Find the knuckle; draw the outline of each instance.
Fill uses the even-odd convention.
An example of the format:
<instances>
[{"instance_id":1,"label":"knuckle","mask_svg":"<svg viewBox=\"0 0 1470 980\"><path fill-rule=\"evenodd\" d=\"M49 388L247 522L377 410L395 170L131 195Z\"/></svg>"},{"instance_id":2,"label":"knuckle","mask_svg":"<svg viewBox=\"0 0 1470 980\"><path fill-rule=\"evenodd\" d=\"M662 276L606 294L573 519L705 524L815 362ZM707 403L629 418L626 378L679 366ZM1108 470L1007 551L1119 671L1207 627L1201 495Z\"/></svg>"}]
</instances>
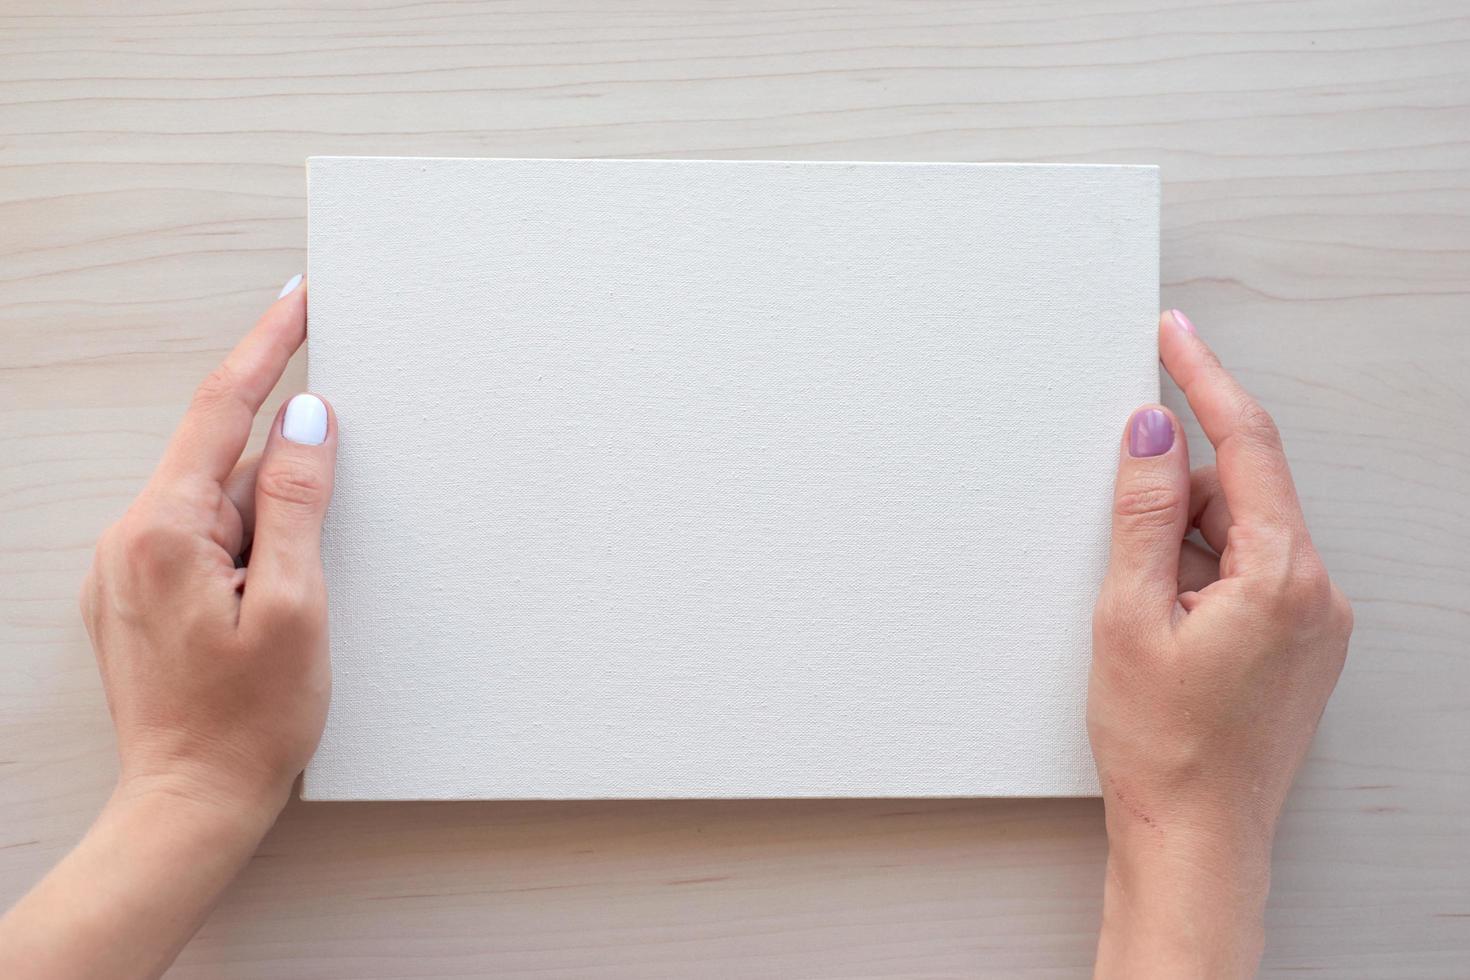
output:
<instances>
[{"instance_id":1,"label":"knuckle","mask_svg":"<svg viewBox=\"0 0 1470 980\"><path fill-rule=\"evenodd\" d=\"M1271 449L1279 449L1282 444L1279 428L1271 415L1260 405L1253 401L1247 401L1240 407L1238 419L1238 429L1246 441L1254 446Z\"/></svg>"},{"instance_id":2,"label":"knuckle","mask_svg":"<svg viewBox=\"0 0 1470 980\"><path fill-rule=\"evenodd\" d=\"M238 381L227 364L221 363L212 370L199 384L194 395L194 400L197 405L212 406L237 399L239 390Z\"/></svg>"},{"instance_id":3,"label":"knuckle","mask_svg":"<svg viewBox=\"0 0 1470 980\"><path fill-rule=\"evenodd\" d=\"M105 528L98 537L94 550L86 581L89 583L95 580L98 570L107 557L116 551L119 536L118 523L113 523Z\"/></svg>"},{"instance_id":4,"label":"knuckle","mask_svg":"<svg viewBox=\"0 0 1470 980\"><path fill-rule=\"evenodd\" d=\"M1226 538L1228 547L1239 553L1249 554L1254 558L1264 556L1270 558L1284 569L1293 545L1293 535L1286 529L1275 525L1256 523L1234 523L1227 529Z\"/></svg>"},{"instance_id":5,"label":"knuckle","mask_svg":"<svg viewBox=\"0 0 1470 980\"><path fill-rule=\"evenodd\" d=\"M1143 487L1125 490L1115 498L1114 513L1119 522L1130 527L1146 529L1168 527L1176 521L1182 506L1182 499L1177 491L1171 487Z\"/></svg>"},{"instance_id":6,"label":"knuckle","mask_svg":"<svg viewBox=\"0 0 1470 980\"><path fill-rule=\"evenodd\" d=\"M1095 644L1103 648L1116 649L1120 644L1131 649L1141 645L1146 635L1140 611L1140 604L1129 597L1123 589L1105 585L1094 607L1092 624Z\"/></svg>"},{"instance_id":7,"label":"knuckle","mask_svg":"<svg viewBox=\"0 0 1470 980\"><path fill-rule=\"evenodd\" d=\"M1104 637L1111 637L1120 631L1124 623L1121 605L1114 594L1105 592L1098 600L1094 608L1093 619L1093 630L1096 635Z\"/></svg>"},{"instance_id":8,"label":"knuckle","mask_svg":"<svg viewBox=\"0 0 1470 980\"><path fill-rule=\"evenodd\" d=\"M271 465L262 469L257 476L257 491L265 498L293 508L310 509L322 504L326 495L326 484L322 475L314 468L298 461L278 460Z\"/></svg>"},{"instance_id":9,"label":"knuckle","mask_svg":"<svg viewBox=\"0 0 1470 980\"><path fill-rule=\"evenodd\" d=\"M102 604L102 591L108 581L104 574L119 554L120 522L115 522L103 530L99 537L89 566L84 576L79 590L78 601L83 621L90 629L96 621Z\"/></svg>"},{"instance_id":10,"label":"knuckle","mask_svg":"<svg viewBox=\"0 0 1470 980\"><path fill-rule=\"evenodd\" d=\"M79 590L77 599L79 611L84 622L91 623L95 606L94 602L95 588L95 574L94 570L89 570L84 577Z\"/></svg>"},{"instance_id":11,"label":"knuckle","mask_svg":"<svg viewBox=\"0 0 1470 980\"><path fill-rule=\"evenodd\" d=\"M1290 605L1299 611L1315 611L1327 608L1331 601L1332 586L1322 562L1314 551L1299 555L1290 565L1284 581L1284 595Z\"/></svg>"},{"instance_id":12,"label":"knuckle","mask_svg":"<svg viewBox=\"0 0 1470 980\"><path fill-rule=\"evenodd\" d=\"M171 484L167 491L167 506L178 511L180 516L187 515L194 517L212 520L217 513L220 502L223 497L219 484L210 480L194 477L180 479Z\"/></svg>"},{"instance_id":13,"label":"knuckle","mask_svg":"<svg viewBox=\"0 0 1470 980\"><path fill-rule=\"evenodd\" d=\"M1355 614L1351 603L1343 592L1334 585L1331 588L1331 606L1333 619L1344 635L1350 635L1353 631L1355 620Z\"/></svg>"},{"instance_id":14,"label":"knuckle","mask_svg":"<svg viewBox=\"0 0 1470 980\"><path fill-rule=\"evenodd\" d=\"M115 545L127 567L147 569L172 565L190 552L194 541L193 535L174 524L152 515L132 515L121 521L114 533Z\"/></svg>"},{"instance_id":15,"label":"knuckle","mask_svg":"<svg viewBox=\"0 0 1470 980\"><path fill-rule=\"evenodd\" d=\"M294 588L287 584L269 589L264 596L259 597L259 607L267 619L271 630L299 631L310 629L325 620L325 605L320 596L306 588Z\"/></svg>"}]
</instances>

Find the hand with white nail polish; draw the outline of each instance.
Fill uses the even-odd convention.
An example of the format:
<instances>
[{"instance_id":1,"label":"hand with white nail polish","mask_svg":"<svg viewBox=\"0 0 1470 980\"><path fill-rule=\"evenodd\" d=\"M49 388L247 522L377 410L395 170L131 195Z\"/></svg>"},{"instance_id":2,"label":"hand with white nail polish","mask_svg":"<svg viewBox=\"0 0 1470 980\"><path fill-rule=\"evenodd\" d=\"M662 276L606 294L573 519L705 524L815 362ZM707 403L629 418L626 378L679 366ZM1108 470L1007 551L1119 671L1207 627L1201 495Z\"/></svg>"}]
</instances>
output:
<instances>
[{"instance_id":1,"label":"hand with white nail polish","mask_svg":"<svg viewBox=\"0 0 1470 980\"><path fill-rule=\"evenodd\" d=\"M306 334L306 294L298 275L234 351L200 386L159 467L127 513L102 536L81 594L82 613L94 646L115 728L120 762L118 785L98 820L77 848L0 922L0 977L152 977L162 973L203 917L216 894L244 863L287 800L293 781L313 752L325 723L329 686L325 591L319 549L321 527L332 485L337 430L328 405L312 394L295 395L277 418L259 462L240 462L255 416Z\"/></svg>"},{"instance_id":2,"label":"hand with white nail polish","mask_svg":"<svg viewBox=\"0 0 1470 980\"><path fill-rule=\"evenodd\" d=\"M1278 431L1267 412L1227 373L1181 312L1171 311L1160 319L1160 355L1216 450L1217 464L1191 472L1183 431L1167 409L1144 406L1128 421L1120 449L1110 565L1095 612L1088 724L1105 803L1109 853L1096 976L1137 978L1253 976L1260 956L1272 841L1278 816L1344 662L1352 623L1350 606L1328 577L1308 535ZM1185 539L1198 529L1204 544Z\"/></svg>"}]
</instances>

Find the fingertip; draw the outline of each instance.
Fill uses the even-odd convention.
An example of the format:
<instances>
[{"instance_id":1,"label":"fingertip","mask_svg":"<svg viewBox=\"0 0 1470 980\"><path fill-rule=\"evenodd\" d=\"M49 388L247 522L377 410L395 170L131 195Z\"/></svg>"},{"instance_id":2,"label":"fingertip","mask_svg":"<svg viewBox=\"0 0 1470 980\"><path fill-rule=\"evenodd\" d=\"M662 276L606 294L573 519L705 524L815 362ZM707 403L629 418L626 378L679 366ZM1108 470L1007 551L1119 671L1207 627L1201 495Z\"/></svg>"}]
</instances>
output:
<instances>
[{"instance_id":1,"label":"fingertip","mask_svg":"<svg viewBox=\"0 0 1470 980\"><path fill-rule=\"evenodd\" d=\"M284 299L296 292L304 284L304 276L300 272L288 279L278 294L277 301Z\"/></svg>"},{"instance_id":2,"label":"fingertip","mask_svg":"<svg viewBox=\"0 0 1470 980\"><path fill-rule=\"evenodd\" d=\"M1180 547L1188 520L1188 452L1179 423L1170 409L1158 404L1145 404L1131 412L1123 434L1112 509L1112 543L1108 575L1119 595L1128 595L1162 615L1177 594Z\"/></svg>"},{"instance_id":3,"label":"fingertip","mask_svg":"<svg viewBox=\"0 0 1470 980\"><path fill-rule=\"evenodd\" d=\"M1169 409L1162 405L1152 404L1140 407L1131 414L1125 427L1124 446L1127 456L1135 459L1159 457L1169 453L1182 442L1183 434L1177 419Z\"/></svg>"},{"instance_id":4,"label":"fingertip","mask_svg":"<svg viewBox=\"0 0 1470 980\"><path fill-rule=\"evenodd\" d=\"M257 341L264 350L270 352L271 368L274 374L272 383L278 379L290 357L299 349L306 337L306 326L305 285L303 281L282 294L266 308L258 320L255 328L241 345Z\"/></svg>"},{"instance_id":5,"label":"fingertip","mask_svg":"<svg viewBox=\"0 0 1470 980\"><path fill-rule=\"evenodd\" d=\"M252 549L252 567L260 561L284 561L291 552L305 554L313 549L333 487L336 443L334 417L326 400L311 392L300 392L282 404L260 463L255 480L255 534Z\"/></svg>"},{"instance_id":6,"label":"fingertip","mask_svg":"<svg viewBox=\"0 0 1470 980\"><path fill-rule=\"evenodd\" d=\"M304 392L292 397L286 404L281 416L280 429L283 438L298 445L319 446L327 442L333 428L333 414L326 401L314 393Z\"/></svg>"},{"instance_id":7,"label":"fingertip","mask_svg":"<svg viewBox=\"0 0 1470 980\"><path fill-rule=\"evenodd\" d=\"M1209 347L1200 338L1194 325L1184 313L1177 309L1169 309L1160 314L1159 327L1159 354L1161 363L1171 378L1182 387L1190 376L1197 370L1201 359L1209 356Z\"/></svg>"},{"instance_id":8,"label":"fingertip","mask_svg":"<svg viewBox=\"0 0 1470 980\"><path fill-rule=\"evenodd\" d=\"M306 304L305 306L306 282L302 274L297 274L285 283L275 300L267 308L259 322L269 330L277 331L284 335L294 351L305 338Z\"/></svg>"},{"instance_id":9,"label":"fingertip","mask_svg":"<svg viewBox=\"0 0 1470 980\"><path fill-rule=\"evenodd\" d=\"M1183 312L1177 309L1164 310L1160 315L1158 324L1161 355L1167 351L1174 341L1198 337L1197 331L1193 324Z\"/></svg>"}]
</instances>

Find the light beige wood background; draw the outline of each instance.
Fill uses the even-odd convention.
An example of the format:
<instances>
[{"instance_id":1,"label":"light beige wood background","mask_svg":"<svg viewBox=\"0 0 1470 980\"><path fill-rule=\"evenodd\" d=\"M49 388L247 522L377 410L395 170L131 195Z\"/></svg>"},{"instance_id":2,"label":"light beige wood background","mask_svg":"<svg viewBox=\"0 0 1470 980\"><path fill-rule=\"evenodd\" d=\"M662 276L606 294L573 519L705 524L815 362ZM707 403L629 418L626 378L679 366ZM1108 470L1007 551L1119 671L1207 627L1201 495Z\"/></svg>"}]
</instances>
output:
<instances>
[{"instance_id":1,"label":"light beige wood background","mask_svg":"<svg viewBox=\"0 0 1470 980\"><path fill-rule=\"evenodd\" d=\"M1470 319L1470 12L1460 0L1357 2L878 3L777 0L741 4L560 2L200 0L4 0L0 26L0 901L10 902L74 841L106 794L114 767L108 718L73 598L96 533L122 509L148 472L192 387L304 261L304 157L324 153L464 155L1159 162L1164 176L1163 303L1182 307L1279 417L1319 545L1359 611L1351 660L1280 831L1265 974L1376 978L1470 976ZM1097 801L876 802L293 806L176 968L178 977L1061 977L1086 973L1098 914L1104 843ZM304 383L298 362L279 395Z\"/></svg>"}]
</instances>

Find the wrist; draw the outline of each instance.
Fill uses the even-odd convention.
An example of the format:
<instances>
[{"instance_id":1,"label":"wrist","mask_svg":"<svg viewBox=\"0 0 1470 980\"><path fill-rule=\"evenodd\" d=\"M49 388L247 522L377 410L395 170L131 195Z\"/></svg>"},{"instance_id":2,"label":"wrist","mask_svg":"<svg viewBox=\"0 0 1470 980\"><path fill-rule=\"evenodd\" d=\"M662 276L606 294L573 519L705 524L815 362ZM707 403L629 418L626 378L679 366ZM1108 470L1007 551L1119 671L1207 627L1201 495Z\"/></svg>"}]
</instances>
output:
<instances>
[{"instance_id":1,"label":"wrist","mask_svg":"<svg viewBox=\"0 0 1470 980\"><path fill-rule=\"evenodd\" d=\"M1244 837L1160 831L1123 840L1110 839L1097 975L1101 977L1254 977L1264 939L1264 913L1270 878L1270 841Z\"/></svg>"},{"instance_id":2,"label":"wrist","mask_svg":"<svg viewBox=\"0 0 1470 980\"><path fill-rule=\"evenodd\" d=\"M185 772L164 775L145 773L128 774L120 779L106 807L107 811L150 815L171 833L183 833L225 844L236 843L253 850L273 824L288 799L290 788L247 785L197 778Z\"/></svg>"},{"instance_id":3,"label":"wrist","mask_svg":"<svg viewBox=\"0 0 1470 980\"><path fill-rule=\"evenodd\" d=\"M91 828L73 850L0 921L0 975L20 977L156 977L162 974L204 918L220 892L249 859L280 809L273 800L220 795L178 778L150 778L133 775L121 780Z\"/></svg>"}]
</instances>

